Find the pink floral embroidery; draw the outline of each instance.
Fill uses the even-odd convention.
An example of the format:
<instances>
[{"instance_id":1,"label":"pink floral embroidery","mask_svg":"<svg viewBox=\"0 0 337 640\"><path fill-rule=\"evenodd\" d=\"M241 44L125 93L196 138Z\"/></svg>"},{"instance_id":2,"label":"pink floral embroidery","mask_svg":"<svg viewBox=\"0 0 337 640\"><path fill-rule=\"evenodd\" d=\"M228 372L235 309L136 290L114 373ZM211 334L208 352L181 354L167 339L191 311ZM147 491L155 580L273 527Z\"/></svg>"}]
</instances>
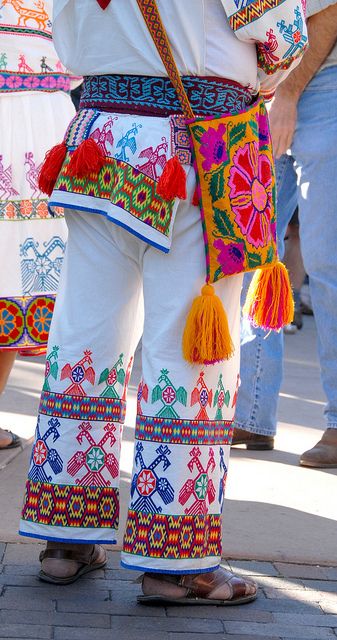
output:
<instances>
[{"instance_id":1,"label":"pink floral embroidery","mask_svg":"<svg viewBox=\"0 0 337 640\"><path fill-rule=\"evenodd\" d=\"M204 132L200 140L201 143L200 148L200 152L205 159L202 164L202 166L205 171L209 171L213 165L218 165L227 159L226 142L224 137L226 132L226 125L223 123L219 125L217 129L211 127Z\"/></svg>"},{"instance_id":2,"label":"pink floral embroidery","mask_svg":"<svg viewBox=\"0 0 337 640\"><path fill-rule=\"evenodd\" d=\"M258 145L254 142L249 142L237 151L233 159L233 165L230 170L230 177L229 181L231 206L235 215L235 219L242 232L254 247L264 247L270 240L270 223L272 212L272 172L270 162L267 155L258 152Z\"/></svg>"},{"instance_id":3,"label":"pink floral embroidery","mask_svg":"<svg viewBox=\"0 0 337 640\"><path fill-rule=\"evenodd\" d=\"M213 245L219 252L217 260L222 269L223 273L229 275L242 272L245 257L243 247L243 243L231 243L226 245L224 241L220 237L213 241Z\"/></svg>"}]
</instances>

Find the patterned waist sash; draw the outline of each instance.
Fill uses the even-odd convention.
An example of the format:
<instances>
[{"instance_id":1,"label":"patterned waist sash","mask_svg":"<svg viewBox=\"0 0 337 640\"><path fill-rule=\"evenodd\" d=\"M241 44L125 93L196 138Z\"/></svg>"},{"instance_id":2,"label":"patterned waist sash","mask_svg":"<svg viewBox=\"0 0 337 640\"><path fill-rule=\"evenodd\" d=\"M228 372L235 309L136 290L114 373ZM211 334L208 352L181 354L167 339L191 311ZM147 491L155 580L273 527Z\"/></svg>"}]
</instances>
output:
<instances>
[{"instance_id":1,"label":"patterned waist sash","mask_svg":"<svg viewBox=\"0 0 337 640\"><path fill-rule=\"evenodd\" d=\"M80 105L80 109L95 109L117 113L132 113L150 116L160 116L164 117L182 113L181 106L176 92L169 78L163 77L120 75L85 76ZM225 113L237 113L252 103L252 94L247 88L234 81L217 77L207 77L183 76L182 80L194 113L201 116L218 115Z\"/></svg>"}]
</instances>

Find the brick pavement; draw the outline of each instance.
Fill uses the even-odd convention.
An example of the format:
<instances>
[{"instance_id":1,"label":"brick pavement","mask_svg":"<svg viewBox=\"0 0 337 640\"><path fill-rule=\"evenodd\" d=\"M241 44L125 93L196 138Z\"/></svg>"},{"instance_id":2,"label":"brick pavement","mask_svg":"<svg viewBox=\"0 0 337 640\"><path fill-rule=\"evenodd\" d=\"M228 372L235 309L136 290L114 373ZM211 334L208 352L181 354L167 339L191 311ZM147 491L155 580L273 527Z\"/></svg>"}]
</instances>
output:
<instances>
[{"instance_id":1,"label":"brick pavement","mask_svg":"<svg viewBox=\"0 0 337 640\"><path fill-rule=\"evenodd\" d=\"M143 636L147 640L206 640L224 639L243 640L329 640L337 637L337 567L303 565L283 562L229 561L230 568L244 574L254 576L260 585L259 598L253 603L237 607L196 606L144 607L136 604L136 596L141 588L134 581L137 574L119 568L119 552L108 550L109 562L105 569L89 574L73 585L65 586L47 585L36 578L38 553L44 546L39 544L0 543L0 639L96 640L112 640L118 633L118 640L132 640Z\"/></svg>"}]
</instances>

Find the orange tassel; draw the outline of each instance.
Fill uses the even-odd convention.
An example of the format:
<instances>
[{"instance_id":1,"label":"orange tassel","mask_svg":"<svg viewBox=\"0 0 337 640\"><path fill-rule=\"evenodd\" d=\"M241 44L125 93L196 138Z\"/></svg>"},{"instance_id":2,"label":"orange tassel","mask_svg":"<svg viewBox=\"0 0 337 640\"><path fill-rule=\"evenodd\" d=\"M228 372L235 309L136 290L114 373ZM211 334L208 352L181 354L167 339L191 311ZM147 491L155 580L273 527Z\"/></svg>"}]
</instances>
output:
<instances>
[{"instance_id":1,"label":"orange tassel","mask_svg":"<svg viewBox=\"0 0 337 640\"><path fill-rule=\"evenodd\" d=\"M257 270L249 287L245 304L243 308L243 312L249 319L253 325L258 326L266 330L279 330L284 326L293 320L294 312L294 302L288 273L286 267L282 263L278 261L271 267Z\"/></svg>"},{"instance_id":2,"label":"orange tassel","mask_svg":"<svg viewBox=\"0 0 337 640\"><path fill-rule=\"evenodd\" d=\"M38 185L40 190L50 196L51 196L53 190L57 179L60 172L66 156L67 150L65 142L62 142L51 149L47 152L38 177Z\"/></svg>"},{"instance_id":3,"label":"orange tassel","mask_svg":"<svg viewBox=\"0 0 337 640\"><path fill-rule=\"evenodd\" d=\"M199 206L199 202L198 189L196 185L196 188L195 188L192 200L192 205L195 206Z\"/></svg>"},{"instance_id":4,"label":"orange tassel","mask_svg":"<svg viewBox=\"0 0 337 640\"><path fill-rule=\"evenodd\" d=\"M73 153L67 169L67 175L78 178L83 178L88 176L91 174L98 174L105 163L105 157L97 143L91 138L82 141L81 143Z\"/></svg>"},{"instance_id":5,"label":"orange tassel","mask_svg":"<svg viewBox=\"0 0 337 640\"><path fill-rule=\"evenodd\" d=\"M211 364L231 358L234 353L234 347L229 330L227 317L222 303L219 297L215 295L214 286L207 284L202 287L201 295L194 300L190 311L188 315L183 336L183 354L185 359L192 364Z\"/></svg>"},{"instance_id":6,"label":"orange tassel","mask_svg":"<svg viewBox=\"0 0 337 640\"><path fill-rule=\"evenodd\" d=\"M186 174L183 167L175 155L166 162L162 175L161 175L157 184L157 194L167 201L171 201L176 197L184 201L187 197L186 186Z\"/></svg>"}]
</instances>

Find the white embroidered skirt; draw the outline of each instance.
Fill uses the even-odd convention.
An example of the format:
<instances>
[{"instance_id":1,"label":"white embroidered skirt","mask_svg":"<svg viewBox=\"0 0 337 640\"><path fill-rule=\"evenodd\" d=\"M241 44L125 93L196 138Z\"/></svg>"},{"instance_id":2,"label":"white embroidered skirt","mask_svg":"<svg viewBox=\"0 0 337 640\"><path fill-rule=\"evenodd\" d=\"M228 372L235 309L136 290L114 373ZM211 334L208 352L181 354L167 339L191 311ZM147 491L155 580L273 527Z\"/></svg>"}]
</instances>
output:
<instances>
[{"instance_id":1,"label":"white embroidered skirt","mask_svg":"<svg viewBox=\"0 0 337 640\"><path fill-rule=\"evenodd\" d=\"M62 141L66 127L75 113L69 96L63 93L0 94L0 117L1 127L0 150L0 349L15 349L24 353L37 352L46 347L49 330L65 247L67 233L62 210L56 210L54 218L48 212L47 197L39 191L37 182L39 168L47 151L58 142Z\"/></svg>"}]
</instances>

